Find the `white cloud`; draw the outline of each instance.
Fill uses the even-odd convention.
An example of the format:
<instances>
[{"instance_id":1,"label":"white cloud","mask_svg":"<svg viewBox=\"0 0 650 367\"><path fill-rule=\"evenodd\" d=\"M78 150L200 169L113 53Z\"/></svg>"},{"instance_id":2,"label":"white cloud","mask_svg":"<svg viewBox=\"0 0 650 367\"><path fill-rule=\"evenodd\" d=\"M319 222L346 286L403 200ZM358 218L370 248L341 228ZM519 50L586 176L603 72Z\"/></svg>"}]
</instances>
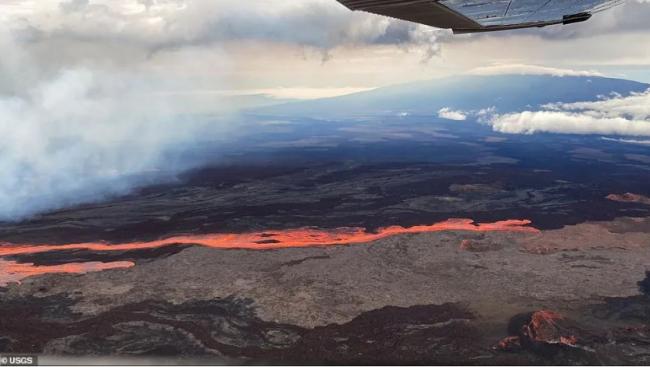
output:
<instances>
[{"instance_id":1,"label":"white cloud","mask_svg":"<svg viewBox=\"0 0 650 367\"><path fill-rule=\"evenodd\" d=\"M464 111L453 110L447 107L443 108L438 111L438 117L445 119L459 121L464 121L467 119L467 115Z\"/></svg>"},{"instance_id":2,"label":"white cloud","mask_svg":"<svg viewBox=\"0 0 650 367\"><path fill-rule=\"evenodd\" d=\"M37 79L8 96L0 95L0 193L0 220L16 220L40 212L126 193L139 185L172 178L177 173L201 163L201 159L182 159L182 152L188 147L193 147L200 140L222 135L227 130L217 121L207 121L188 117L180 118L177 104L171 99L164 101L151 98L151 91L157 89L132 73L123 74L84 69L67 69L50 78ZM8 42L0 43L0 49L13 57L13 62L0 62L0 74L19 77L27 70L33 78L38 76L38 67L32 64L29 58L21 54L21 48Z\"/></svg>"},{"instance_id":3,"label":"white cloud","mask_svg":"<svg viewBox=\"0 0 650 367\"><path fill-rule=\"evenodd\" d=\"M595 117L585 113L575 113L552 111L525 111L525 112L501 115L492 120L491 124L495 131L512 134L532 134L542 132L573 134L617 135L628 136L650 136L650 121L640 120L630 120L620 117L611 118Z\"/></svg>"},{"instance_id":4,"label":"white cloud","mask_svg":"<svg viewBox=\"0 0 650 367\"><path fill-rule=\"evenodd\" d=\"M248 0L244 3L240 0L196 1L174 0L151 1L131 0L68 0L62 1L44 0L44 4L32 4L28 12L22 6L20 16L11 23L16 28L33 30L31 34L35 40L63 38L99 42L119 42L135 44L154 50L199 46L232 41L258 41L283 43L327 49L346 44L412 44L427 45L433 52L437 52L437 38L448 35L449 31L435 30L421 25L349 10L332 0L312 0L306 1L284 0ZM0 10L10 11L12 7L0 5Z\"/></svg>"},{"instance_id":5,"label":"white cloud","mask_svg":"<svg viewBox=\"0 0 650 367\"><path fill-rule=\"evenodd\" d=\"M554 104L546 106L544 110L536 111L527 111L493 116L489 122L495 131L512 134L532 134L540 132L572 134L584 134L634 136L650 136L650 91L639 94L635 94L625 97L621 96L605 100L564 104Z\"/></svg>"},{"instance_id":6,"label":"white cloud","mask_svg":"<svg viewBox=\"0 0 650 367\"><path fill-rule=\"evenodd\" d=\"M650 140L646 140L628 139L616 139L604 137L601 139L608 141L612 141L616 142L629 144L644 145L649 145L650 147Z\"/></svg>"},{"instance_id":7,"label":"white cloud","mask_svg":"<svg viewBox=\"0 0 650 367\"><path fill-rule=\"evenodd\" d=\"M627 116L633 119L642 120L646 120L650 119L650 91L643 93L635 93L627 97L623 97L619 95L614 95L614 98L588 102L566 103L553 104L545 107L551 109L555 109L571 111L582 111L598 117L614 117Z\"/></svg>"},{"instance_id":8,"label":"white cloud","mask_svg":"<svg viewBox=\"0 0 650 367\"><path fill-rule=\"evenodd\" d=\"M519 64L497 64L483 67L479 67L469 71L469 74L474 75L507 75L511 74L522 75L548 75L560 77L569 76L602 76L604 75L596 71L582 70L575 70L535 65Z\"/></svg>"}]
</instances>

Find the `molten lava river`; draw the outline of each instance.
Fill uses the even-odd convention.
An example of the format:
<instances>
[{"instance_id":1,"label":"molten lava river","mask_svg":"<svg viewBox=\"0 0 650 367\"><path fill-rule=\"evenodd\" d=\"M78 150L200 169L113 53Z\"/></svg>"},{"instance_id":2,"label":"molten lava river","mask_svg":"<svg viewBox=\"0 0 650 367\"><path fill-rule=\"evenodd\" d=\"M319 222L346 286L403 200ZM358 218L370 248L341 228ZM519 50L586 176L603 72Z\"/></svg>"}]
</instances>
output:
<instances>
[{"instance_id":1,"label":"molten lava river","mask_svg":"<svg viewBox=\"0 0 650 367\"><path fill-rule=\"evenodd\" d=\"M3 257L71 250L102 251L124 251L150 249L176 245L195 245L218 249L273 250L280 249L347 245L368 243L384 238L401 234L452 231L487 232L513 232L538 233L529 220L510 220L476 224L472 219L452 219L435 224L410 227L393 226L382 228L375 232L369 232L362 228L342 228L330 230L306 229L299 229L231 234L186 235L174 236L158 240L145 242L116 243L96 242L51 245L47 244L24 244L0 243L0 287L10 282L17 282L29 276L54 273L81 273L131 267L136 265L131 261L73 263L51 266L39 266L28 263L20 263L2 259Z\"/></svg>"}]
</instances>

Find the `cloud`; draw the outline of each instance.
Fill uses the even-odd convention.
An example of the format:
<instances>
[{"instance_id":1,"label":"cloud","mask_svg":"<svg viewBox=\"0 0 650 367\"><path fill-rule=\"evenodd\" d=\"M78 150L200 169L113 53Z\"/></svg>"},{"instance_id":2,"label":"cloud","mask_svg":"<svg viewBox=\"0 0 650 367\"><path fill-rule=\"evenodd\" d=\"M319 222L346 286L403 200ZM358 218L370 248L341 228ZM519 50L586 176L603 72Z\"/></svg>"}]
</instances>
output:
<instances>
[{"instance_id":1,"label":"cloud","mask_svg":"<svg viewBox=\"0 0 650 367\"><path fill-rule=\"evenodd\" d=\"M650 136L650 91L643 93L631 95L626 97L620 96L604 100L589 102L551 104L543 107L545 109L538 111L529 111L493 116L489 121L495 131L511 134L532 134L541 132L569 134L617 135L622 136Z\"/></svg>"},{"instance_id":2,"label":"cloud","mask_svg":"<svg viewBox=\"0 0 650 367\"><path fill-rule=\"evenodd\" d=\"M0 183L0 220L17 220L41 212L127 193L140 185L171 179L179 172L202 163L203 158L183 159L182 153L190 147L194 148L200 140L223 135L228 130L217 121L206 121L189 117L180 117L176 104L151 98L151 91L157 89L133 73L125 74L78 68L62 70L54 76L32 81L29 85L22 86L10 95L0 96L0 169L2 176ZM5 55L12 55L13 60L0 62L0 75L21 77L26 71L33 78L39 75L37 68L8 37L0 37L4 41L0 47Z\"/></svg>"},{"instance_id":3,"label":"cloud","mask_svg":"<svg viewBox=\"0 0 650 367\"><path fill-rule=\"evenodd\" d=\"M578 70L567 69L537 65L519 64L496 64L488 66L479 67L469 71L469 75L508 75L512 74L521 75L549 75L558 77L571 76L602 76L604 75L596 71Z\"/></svg>"},{"instance_id":4,"label":"cloud","mask_svg":"<svg viewBox=\"0 0 650 367\"><path fill-rule=\"evenodd\" d=\"M438 117L445 119L459 121L464 121L468 118L465 112L456 110L453 110L447 107L443 108L438 111Z\"/></svg>"},{"instance_id":5,"label":"cloud","mask_svg":"<svg viewBox=\"0 0 650 367\"><path fill-rule=\"evenodd\" d=\"M235 88L250 89L285 87L306 88L377 87L414 80L459 74L476 67L494 64L540 64L550 68L584 70L598 69L610 75L625 75L636 78L650 78L645 66L649 59L642 45L649 43L647 18L650 14L650 6L633 1L623 6L598 14L588 22L567 26L555 26L541 29L452 36L448 31L361 12L351 12L335 0L228 0L206 1L176 0L38 0L14 0L0 3L0 19L23 40L22 46L45 64L43 72L76 64L92 67L109 63L113 66L165 73L171 78L193 73L192 77L201 78L219 73L221 65L212 65L217 57L209 53L225 54L236 67L228 69ZM190 70L179 70L171 64L174 57L194 60L195 65L204 64ZM628 26L629 19L638 19L633 27ZM627 70L620 65L631 65Z\"/></svg>"},{"instance_id":6,"label":"cloud","mask_svg":"<svg viewBox=\"0 0 650 367\"><path fill-rule=\"evenodd\" d=\"M632 95L625 97L616 94L614 98L606 99L598 101L570 103L557 103L544 106L547 109L573 111L578 111L590 114L596 117L627 117L638 120L650 120L650 91L643 93L633 93Z\"/></svg>"},{"instance_id":7,"label":"cloud","mask_svg":"<svg viewBox=\"0 0 650 367\"><path fill-rule=\"evenodd\" d=\"M650 140L646 140L626 139L616 139L605 137L601 139L608 141L610 141L622 143L640 145L646 145L650 146Z\"/></svg>"},{"instance_id":8,"label":"cloud","mask_svg":"<svg viewBox=\"0 0 650 367\"><path fill-rule=\"evenodd\" d=\"M603 118L595 117L585 113L574 113L550 111L540 111L534 112L527 111L519 113L502 115L492 120L491 124L495 131L511 134L532 134L542 132L569 134L621 135L626 136L650 136L650 121L640 120L629 120L621 117L613 118Z\"/></svg>"},{"instance_id":9,"label":"cloud","mask_svg":"<svg viewBox=\"0 0 650 367\"><path fill-rule=\"evenodd\" d=\"M70 0L57 3L56 7L33 8L30 15L22 18L20 25L23 29L27 25L38 32L34 33L34 42L58 38L92 42L126 42L155 51L171 48L192 47L226 42L251 41L281 43L319 48L325 50L344 45L427 45L433 52L437 52L437 39L450 33L415 24L359 12L351 12L333 0L312 0L306 1L276 0L271 3L267 0L248 0L244 3L240 0L198 1L170 0L148 1L122 0Z\"/></svg>"}]
</instances>

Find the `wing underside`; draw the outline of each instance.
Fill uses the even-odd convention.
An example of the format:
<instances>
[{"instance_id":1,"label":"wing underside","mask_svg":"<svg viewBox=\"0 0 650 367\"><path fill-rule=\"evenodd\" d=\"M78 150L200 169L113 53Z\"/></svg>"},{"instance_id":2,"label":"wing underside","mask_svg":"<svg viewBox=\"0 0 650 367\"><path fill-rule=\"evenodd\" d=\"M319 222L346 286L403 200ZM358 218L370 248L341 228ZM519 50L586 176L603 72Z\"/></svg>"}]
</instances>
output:
<instances>
[{"instance_id":1,"label":"wing underside","mask_svg":"<svg viewBox=\"0 0 650 367\"><path fill-rule=\"evenodd\" d=\"M623 2L625 0L337 0L352 10L360 10L441 28L451 28L457 33L481 32L532 27L541 27L554 24L567 24L586 20L590 18L592 14L608 9Z\"/></svg>"}]
</instances>

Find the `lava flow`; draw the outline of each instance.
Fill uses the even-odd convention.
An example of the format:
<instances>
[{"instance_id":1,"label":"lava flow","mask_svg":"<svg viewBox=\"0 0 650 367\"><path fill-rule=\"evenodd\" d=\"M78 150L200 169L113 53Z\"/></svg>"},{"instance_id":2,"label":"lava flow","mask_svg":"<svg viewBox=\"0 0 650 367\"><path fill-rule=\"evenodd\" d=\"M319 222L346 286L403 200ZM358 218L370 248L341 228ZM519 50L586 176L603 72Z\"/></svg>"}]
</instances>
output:
<instances>
[{"instance_id":1,"label":"lava flow","mask_svg":"<svg viewBox=\"0 0 650 367\"><path fill-rule=\"evenodd\" d=\"M104 263L100 262L70 263L61 265L45 266L39 266L29 263L22 264L11 261L5 261L0 259L0 286L4 286L11 282L18 282L23 279L32 276L57 273L77 274L122 268L128 268L136 265L129 261L121 261Z\"/></svg>"},{"instance_id":2,"label":"lava flow","mask_svg":"<svg viewBox=\"0 0 650 367\"><path fill-rule=\"evenodd\" d=\"M331 246L366 243L401 234L406 234L451 231L491 232L513 232L540 233L536 228L527 226L532 223L528 220L511 220L488 223L475 224L471 219L452 219L435 224L410 227L394 226L382 228L375 232L369 232L362 228L341 228L332 230L302 229L234 234L189 235L175 236L164 239L146 242L134 242L118 244L99 242L53 245L17 245L6 243L0 245L0 257L4 256L30 254L56 251L73 250L108 251L125 251L157 248L172 245L197 245L211 248L222 249L270 250L287 248Z\"/></svg>"},{"instance_id":3,"label":"lava flow","mask_svg":"<svg viewBox=\"0 0 650 367\"><path fill-rule=\"evenodd\" d=\"M435 224L410 227L394 226L382 228L375 232L369 232L362 228L342 228L331 230L321 230L308 228L276 231L256 232L237 234L181 235L153 241L111 244L104 242L94 242L52 245L42 244L17 245L8 243L0 244L0 257L70 250L105 251L125 251L157 248L174 245L195 245L218 249L274 250L275 249L348 245L372 242L384 238L401 234L406 234L449 231L539 233L538 229L528 226L532 223L528 220L510 220L477 224L472 219L452 219ZM90 270L84 268L73 268L82 264L70 264L59 267L35 267L28 264L15 264L8 267L0 262L0 284L4 273L23 274L23 277L44 273L63 272L79 273L98 269L90 266ZM63 271L67 265L75 265L71 268L79 271ZM98 263L108 267L115 263Z\"/></svg>"}]
</instances>

